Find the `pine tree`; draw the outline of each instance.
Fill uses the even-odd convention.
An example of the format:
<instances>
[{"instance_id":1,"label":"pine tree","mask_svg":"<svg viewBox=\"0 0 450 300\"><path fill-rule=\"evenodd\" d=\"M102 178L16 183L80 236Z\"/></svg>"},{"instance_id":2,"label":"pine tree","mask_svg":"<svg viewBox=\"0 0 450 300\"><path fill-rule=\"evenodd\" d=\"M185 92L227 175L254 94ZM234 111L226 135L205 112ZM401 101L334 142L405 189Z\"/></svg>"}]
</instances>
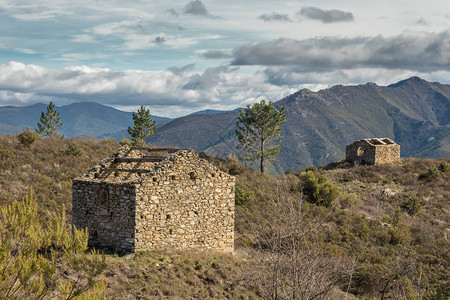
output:
<instances>
[{"instance_id":1,"label":"pine tree","mask_svg":"<svg viewBox=\"0 0 450 300\"><path fill-rule=\"evenodd\" d=\"M282 137L280 134L282 125L286 120L286 116L284 106L278 111L270 101L267 105L263 99L260 103L256 103L252 106L248 105L245 110L240 109L235 132L241 145L241 147L246 153L241 156L244 160L252 161L258 159L260 162L260 171L264 174L264 169L265 159L269 159L276 155L280 150L280 145L270 146L269 145L276 141L281 141Z\"/></svg>"},{"instance_id":2,"label":"pine tree","mask_svg":"<svg viewBox=\"0 0 450 300\"><path fill-rule=\"evenodd\" d=\"M151 117L150 111L143 106L141 106L137 113L133 112L132 116L134 123L134 128L129 127L127 132L131 135L131 139L134 146L141 146L145 145L144 139L152 135L156 129L156 121L152 120Z\"/></svg>"},{"instance_id":3,"label":"pine tree","mask_svg":"<svg viewBox=\"0 0 450 300\"><path fill-rule=\"evenodd\" d=\"M37 131L40 135L53 138L58 137L63 138L58 133L59 128L64 124L60 120L60 113L55 110L55 106L52 101L48 104L47 113L41 112L41 116Z\"/></svg>"}]
</instances>

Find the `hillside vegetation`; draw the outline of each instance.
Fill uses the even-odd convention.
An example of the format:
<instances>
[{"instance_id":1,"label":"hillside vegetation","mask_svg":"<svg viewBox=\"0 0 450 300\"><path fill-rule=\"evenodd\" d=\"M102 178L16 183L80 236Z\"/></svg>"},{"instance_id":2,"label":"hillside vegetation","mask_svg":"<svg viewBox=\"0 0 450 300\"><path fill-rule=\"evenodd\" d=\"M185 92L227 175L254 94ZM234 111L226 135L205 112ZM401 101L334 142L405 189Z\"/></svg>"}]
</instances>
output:
<instances>
[{"instance_id":1,"label":"hillside vegetation","mask_svg":"<svg viewBox=\"0 0 450 300\"><path fill-rule=\"evenodd\" d=\"M108 252L102 272L97 279L106 284L106 297L113 299L208 299L260 299L447 299L449 295L449 246L450 178L449 161L410 158L393 165L379 166L355 166L344 163L337 163L321 168L310 168L275 178L266 177L241 165L231 157L225 160L203 156L223 170L236 176L236 250L233 256L211 252L149 251L126 258ZM66 139L39 139L27 147L14 136L0 136L0 202L3 207L23 198L33 186L42 223L51 221L45 211L56 217L64 202L70 221L71 180L85 172L102 158L114 152L119 147L114 141L82 142ZM73 278L78 275L75 270L64 278Z\"/></svg>"}]
</instances>

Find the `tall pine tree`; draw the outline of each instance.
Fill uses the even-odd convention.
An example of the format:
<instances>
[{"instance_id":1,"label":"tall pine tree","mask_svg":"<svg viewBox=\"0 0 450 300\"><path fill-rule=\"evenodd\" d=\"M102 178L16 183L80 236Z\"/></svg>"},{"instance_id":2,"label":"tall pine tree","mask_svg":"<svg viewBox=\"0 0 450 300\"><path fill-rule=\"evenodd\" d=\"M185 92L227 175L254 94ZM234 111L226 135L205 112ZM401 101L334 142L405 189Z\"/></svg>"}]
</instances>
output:
<instances>
[{"instance_id":1,"label":"tall pine tree","mask_svg":"<svg viewBox=\"0 0 450 300\"><path fill-rule=\"evenodd\" d=\"M47 113L41 112L41 116L40 121L37 125L38 127L37 132L41 135L45 137L63 137L58 134L58 129L64 124L60 120L60 113L55 110L55 106L52 101L48 104Z\"/></svg>"},{"instance_id":2,"label":"tall pine tree","mask_svg":"<svg viewBox=\"0 0 450 300\"><path fill-rule=\"evenodd\" d=\"M150 111L143 106L141 106L137 113L133 112L132 116L134 123L134 128L129 127L128 132L131 136L131 140L134 146L141 146L145 145L144 139L152 135L156 129L156 121L151 119Z\"/></svg>"},{"instance_id":3,"label":"tall pine tree","mask_svg":"<svg viewBox=\"0 0 450 300\"><path fill-rule=\"evenodd\" d=\"M244 111L240 108L235 132L241 145L241 147L246 153L241 157L245 160L253 161L258 159L260 162L260 171L264 173L265 160L274 157L280 150L280 145L270 146L273 142L282 140L280 133L283 124L286 120L286 116L284 106L279 111L275 108L272 102L266 104L264 100L260 101L262 102L256 103L252 106L248 105Z\"/></svg>"}]
</instances>

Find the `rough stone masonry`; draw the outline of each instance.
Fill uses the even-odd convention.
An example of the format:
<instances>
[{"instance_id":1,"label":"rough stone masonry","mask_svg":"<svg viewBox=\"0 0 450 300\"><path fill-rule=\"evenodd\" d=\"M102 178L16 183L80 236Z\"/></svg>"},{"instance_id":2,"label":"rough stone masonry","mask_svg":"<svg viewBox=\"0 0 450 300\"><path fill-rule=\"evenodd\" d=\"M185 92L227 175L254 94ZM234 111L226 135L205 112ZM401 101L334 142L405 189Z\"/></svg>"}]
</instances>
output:
<instances>
[{"instance_id":1,"label":"rough stone masonry","mask_svg":"<svg viewBox=\"0 0 450 300\"><path fill-rule=\"evenodd\" d=\"M73 206L72 210L73 224L78 228L88 228L90 246L112 249L117 252L131 252L154 249L209 249L226 252L233 252L234 245L235 178L223 172L205 160L200 158L194 150L183 150L168 148L129 147L125 146L112 156L106 159L82 176L73 180Z\"/></svg>"},{"instance_id":2,"label":"rough stone masonry","mask_svg":"<svg viewBox=\"0 0 450 300\"><path fill-rule=\"evenodd\" d=\"M360 164L377 165L389 163L393 163L400 160L400 146L392 140L388 138L370 138L368 139L358 140L351 144L346 146L346 160L348 161L355 162Z\"/></svg>"}]
</instances>

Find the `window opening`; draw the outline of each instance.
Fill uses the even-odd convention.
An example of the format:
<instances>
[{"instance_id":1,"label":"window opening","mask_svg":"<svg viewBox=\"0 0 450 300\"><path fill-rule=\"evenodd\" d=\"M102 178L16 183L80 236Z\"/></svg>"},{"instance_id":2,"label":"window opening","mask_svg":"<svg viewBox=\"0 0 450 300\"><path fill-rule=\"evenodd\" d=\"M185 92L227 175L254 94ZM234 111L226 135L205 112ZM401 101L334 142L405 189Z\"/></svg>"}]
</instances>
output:
<instances>
[{"instance_id":1,"label":"window opening","mask_svg":"<svg viewBox=\"0 0 450 300\"><path fill-rule=\"evenodd\" d=\"M357 155L359 156L363 156L364 154L364 148L360 147L357 149Z\"/></svg>"}]
</instances>

